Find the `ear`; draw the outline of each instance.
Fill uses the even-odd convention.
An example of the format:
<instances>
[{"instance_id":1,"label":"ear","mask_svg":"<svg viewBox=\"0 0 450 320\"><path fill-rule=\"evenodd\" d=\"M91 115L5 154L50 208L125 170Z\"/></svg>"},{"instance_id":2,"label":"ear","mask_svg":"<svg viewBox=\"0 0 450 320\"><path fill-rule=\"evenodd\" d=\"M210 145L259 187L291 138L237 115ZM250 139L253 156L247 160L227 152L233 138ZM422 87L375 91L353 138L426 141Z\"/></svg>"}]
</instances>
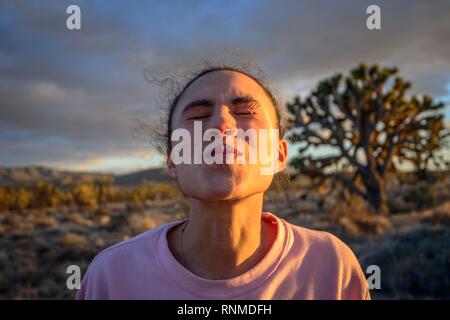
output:
<instances>
[{"instance_id":1,"label":"ear","mask_svg":"<svg viewBox=\"0 0 450 320\"><path fill-rule=\"evenodd\" d=\"M285 168L287 164L288 150L288 146L287 141L283 138L279 140L278 149L278 168L277 173L283 171Z\"/></svg>"},{"instance_id":2,"label":"ear","mask_svg":"<svg viewBox=\"0 0 450 320\"><path fill-rule=\"evenodd\" d=\"M176 179L177 177L176 166L171 159L171 152L169 152L167 156L167 164L168 172L169 176L173 179Z\"/></svg>"}]
</instances>

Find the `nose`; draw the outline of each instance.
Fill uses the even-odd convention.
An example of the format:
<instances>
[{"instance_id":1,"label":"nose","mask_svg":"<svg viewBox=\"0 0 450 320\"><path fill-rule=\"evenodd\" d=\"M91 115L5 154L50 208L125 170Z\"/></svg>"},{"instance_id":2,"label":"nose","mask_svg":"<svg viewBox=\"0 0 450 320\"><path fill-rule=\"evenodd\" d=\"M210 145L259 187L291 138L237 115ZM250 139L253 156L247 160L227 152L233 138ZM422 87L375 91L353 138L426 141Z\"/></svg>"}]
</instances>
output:
<instances>
[{"instance_id":1,"label":"nose","mask_svg":"<svg viewBox=\"0 0 450 320\"><path fill-rule=\"evenodd\" d=\"M229 108L225 105L220 105L219 107L215 108L215 109L212 116L210 117L207 130L208 129L210 128L217 129L220 131L222 135L225 135L227 129L236 129L236 121L232 114L230 112Z\"/></svg>"}]
</instances>

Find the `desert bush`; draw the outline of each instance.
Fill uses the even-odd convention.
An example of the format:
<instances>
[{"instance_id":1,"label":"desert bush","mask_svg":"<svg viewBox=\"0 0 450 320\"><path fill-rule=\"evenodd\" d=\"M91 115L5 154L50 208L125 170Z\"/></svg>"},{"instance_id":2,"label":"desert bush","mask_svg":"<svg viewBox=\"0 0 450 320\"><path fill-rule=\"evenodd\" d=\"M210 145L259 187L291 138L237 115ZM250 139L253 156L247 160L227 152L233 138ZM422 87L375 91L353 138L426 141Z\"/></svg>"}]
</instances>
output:
<instances>
[{"instance_id":1,"label":"desert bush","mask_svg":"<svg viewBox=\"0 0 450 320\"><path fill-rule=\"evenodd\" d=\"M140 207L148 200L165 200L180 196L181 194L177 189L172 186L168 184L162 183L148 183L144 182L139 185L128 192L127 196L129 211L139 211Z\"/></svg>"},{"instance_id":2,"label":"desert bush","mask_svg":"<svg viewBox=\"0 0 450 320\"><path fill-rule=\"evenodd\" d=\"M9 214L3 217L2 225L11 230L18 229L20 228L22 223L23 223L23 219L18 215L13 214Z\"/></svg>"},{"instance_id":3,"label":"desert bush","mask_svg":"<svg viewBox=\"0 0 450 320\"><path fill-rule=\"evenodd\" d=\"M416 207L416 208L420 210L433 205L435 201L436 197L435 187L429 183L424 181L420 181L415 184L404 194L403 199L408 202L413 203Z\"/></svg>"},{"instance_id":4,"label":"desert bush","mask_svg":"<svg viewBox=\"0 0 450 320\"><path fill-rule=\"evenodd\" d=\"M39 216L38 218L37 216L35 223L38 227L51 228L56 228L59 226L57 221L54 217L44 216Z\"/></svg>"},{"instance_id":5,"label":"desert bush","mask_svg":"<svg viewBox=\"0 0 450 320\"><path fill-rule=\"evenodd\" d=\"M351 236L376 235L380 235L390 230L391 228L391 221L385 216L370 214L366 204L361 198L355 195L347 195L346 198L341 201L336 201L329 210L329 216L332 221L347 234Z\"/></svg>"},{"instance_id":6,"label":"desert bush","mask_svg":"<svg viewBox=\"0 0 450 320\"><path fill-rule=\"evenodd\" d=\"M401 208L398 201L396 199L392 198L388 198L388 202L389 212L392 214L394 214L401 211Z\"/></svg>"},{"instance_id":7,"label":"desert bush","mask_svg":"<svg viewBox=\"0 0 450 320\"><path fill-rule=\"evenodd\" d=\"M106 212L106 204L108 201L110 190L112 186L113 181L113 177L109 176L102 176L97 179L94 183L94 187L96 196L96 202L98 206L98 210L102 213Z\"/></svg>"},{"instance_id":8,"label":"desert bush","mask_svg":"<svg viewBox=\"0 0 450 320\"><path fill-rule=\"evenodd\" d=\"M141 184L132 190L130 194L130 199L133 205L139 205L143 204L148 197L148 193L149 191L147 186Z\"/></svg>"},{"instance_id":9,"label":"desert bush","mask_svg":"<svg viewBox=\"0 0 450 320\"><path fill-rule=\"evenodd\" d=\"M88 240L86 236L74 233L67 233L61 236L60 236L57 243L64 247L75 248L81 248L89 246L90 242Z\"/></svg>"},{"instance_id":10,"label":"desert bush","mask_svg":"<svg viewBox=\"0 0 450 320\"><path fill-rule=\"evenodd\" d=\"M29 207L33 199L33 193L26 189L21 187L2 187L0 190L0 211L5 211L10 210L21 211Z\"/></svg>"},{"instance_id":11,"label":"desert bush","mask_svg":"<svg viewBox=\"0 0 450 320\"><path fill-rule=\"evenodd\" d=\"M119 214L111 215L109 219L105 218L103 218L105 223L105 226L108 231L115 232L125 232L124 226L125 227L129 226L128 225L128 214L127 213L123 213Z\"/></svg>"},{"instance_id":12,"label":"desert bush","mask_svg":"<svg viewBox=\"0 0 450 320\"><path fill-rule=\"evenodd\" d=\"M71 190L69 189L65 190L61 190L60 195L60 204L62 205L69 206L74 203L73 195Z\"/></svg>"},{"instance_id":13,"label":"desert bush","mask_svg":"<svg viewBox=\"0 0 450 320\"><path fill-rule=\"evenodd\" d=\"M0 237L3 237L7 234L6 227L1 224L0 225Z\"/></svg>"},{"instance_id":14,"label":"desert bush","mask_svg":"<svg viewBox=\"0 0 450 320\"><path fill-rule=\"evenodd\" d=\"M5 187L0 187L0 212L3 211L9 210L10 204L8 189Z\"/></svg>"},{"instance_id":15,"label":"desert bush","mask_svg":"<svg viewBox=\"0 0 450 320\"><path fill-rule=\"evenodd\" d=\"M106 196L106 202L110 203L115 202L122 201L126 199L126 193L124 193L122 189L118 186L111 185L106 191L105 198Z\"/></svg>"},{"instance_id":16,"label":"desert bush","mask_svg":"<svg viewBox=\"0 0 450 320\"><path fill-rule=\"evenodd\" d=\"M423 222L436 226L445 226L450 227L450 201L447 201L447 202L433 209L431 215L427 216L422 219Z\"/></svg>"},{"instance_id":17,"label":"desert bush","mask_svg":"<svg viewBox=\"0 0 450 320\"><path fill-rule=\"evenodd\" d=\"M172 198L180 195L180 191L174 187L168 184L164 183L153 183L155 184L151 184L148 188L148 194L147 199L154 200L163 200Z\"/></svg>"},{"instance_id":18,"label":"desert bush","mask_svg":"<svg viewBox=\"0 0 450 320\"><path fill-rule=\"evenodd\" d=\"M96 220L99 224L104 225L105 225L109 224L111 220L111 216L107 214L100 214L96 215Z\"/></svg>"},{"instance_id":19,"label":"desert bush","mask_svg":"<svg viewBox=\"0 0 450 320\"><path fill-rule=\"evenodd\" d=\"M154 228L160 224L161 224L161 221L155 215L149 214L144 214L134 213L129 215L127 221L128 221L128 225L130 228L133 234L137 234Z\"/></svg>"},{"instance_id":20,"label":"desert bush","mask_svg":"<svg viewBox=\"0 0 450 320\"><path fill-rule=\"evenodd\" d=\"M93 221L87 218L78 212L76 212L71 214L70 214L68 218L69 218L69 221L81 226L91 227L93 225Z\"/></svg>"},{"instance_id":21,"label":"desert bush","mask_svg":"<svg viewBox=\"0 0 450 320\"><path fill-rule=\"evenodd\" d=\"M14 190L14 191L11 195L12 199L11 208L13 210L21 211L29 207L30 204L33 200L33 195L30 191L25 189L26 188L18 188Z\"/></svg>"},{"instance_id":22,"label":"desert bush","mask_svg":"<svg viewBox=\"0 0 450 320\"><path fill-rule=\"evenodd\" d=\"M437 203L443 203L450 200L450 177L449 173L443 173L441 177L439 177L440 180L435 184L436 200Z\"/></svg>"},{"instance_id":23,"label":"desert bush","mask_svg":"<svg viewBox=\"0 0 450 320\"><path fill-rule=\"evenodd\" d=\"M81 209L92 208L96 206L96 194L94 186L91 184L80 184L75 186L72 190L72 194L75 204L79 207L80 211Z\"/></svg>"},{"instance_id":24,"label":"desert bush","mask_svg":"<svg viewBox=\"0 0 450 320\"><path fill-rule=\"evenodd\" d=\"M37 181L33 188L33 206L36 208L42 208L60 206L63 202L64 196L62 192L54 185L50 182L44 181Z\"/></svg>"},{"instance_id":25,"label":"desert bush","mask_svg":"<svg viewBox=\"0 0 450 320\"><path fill-rule=\"evenodd\" d=\"M341 218L337 221L338 226L342 228L344 232L351 236L378 235L380 235L390 230L391 230L392 226L390 221L387 217L379 215L374 215L364 214L362 215L348 215Z\"/></svg>"},{"instance_id":26,"label":"desert bush","mask_svg":"<svg viewBox=\"0 0 450 320\"><path fill-rule=\"evenodd\" d=\"M395 299L450 299L450 278L447 273L450 268L450 230L446 228L419 227L406 233L394 234L384 239L383 243L377 242L375 248L359 258L364 270L368 265L379 265L381 272L381 289L374 292L381 296L388 296Z\"/></svg>"}]
</instances>

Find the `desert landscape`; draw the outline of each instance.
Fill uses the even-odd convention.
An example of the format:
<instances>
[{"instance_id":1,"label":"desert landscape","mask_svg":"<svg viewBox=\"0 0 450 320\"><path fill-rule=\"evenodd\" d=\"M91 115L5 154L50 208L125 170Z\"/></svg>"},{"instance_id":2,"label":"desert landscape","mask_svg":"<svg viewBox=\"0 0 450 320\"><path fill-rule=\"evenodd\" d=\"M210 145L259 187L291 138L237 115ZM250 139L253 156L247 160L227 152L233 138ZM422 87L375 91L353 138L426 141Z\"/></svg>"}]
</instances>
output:
<instances>
[{"instance_id":1,"label":"desert landscape","mask_svg":"<svg viewBox=\"0 0 450 320\"><path fill-rule=\"evenodd\" d=\"M165 168L169 159L189 165L179 183L189 183L194 189L204 181L220 184L213 174L202 172L193 179L198 161L211 157L209 129L220 129L226 137L233 128L254 151L258 150L258 159L265 168L268 150L284 168L264 195L264 209L295 225L331 233L345 242L354 252L366 276L373 299L450 299L450 62L450 1L377 1L376 5L365 1L181 1L175 4L159 1L0 1L0 300L75 299L76 290L69 287L71 265L83 276L92 260L103 249L171 221L188 218L189 210L187 199ZM245 180L245 174L233 173L243 183L230 192L243 197L260 187L256 174ZM278 138L255 143L256 131L277 134ZM374 269L377 273L377 287L370 287ZM181 153L174 143L187 146ZM184 258L182 236L180 256Z\"/></svg>"},{"instance_id":2,"label":"desert landscape","mask_svg":"<svg viewBox=\"0 0 450 320\"><path fill-rule=\"evenodd\" d=\"M29 168L1 169L0 208L0 299L73 299L76 291L67 289L67 267L74 264L80 266L83 274L92 258L104 248L167 222L185 218L187 213L186 201L175 185L168 179L163 169L155 169L119 176L71 173L45 168ZM363 214L364 210L355 198L345 202L333 200L333 194L324 198L318 190L305 194L310 182L303 180L293 180L286 189L279 190L271 189L266 195L264 210L272 212L292 223L308 228L327 231L339 237L353 249L365 272L368 265L379 265L381 272L381 289L370 290L374 299L435 299L450 298L450 178L448 172L434 172L434 181L415 181L414 175L404 175L391 180L388 190L390 214L385 216Z\"/></svg>"}]
</instances>

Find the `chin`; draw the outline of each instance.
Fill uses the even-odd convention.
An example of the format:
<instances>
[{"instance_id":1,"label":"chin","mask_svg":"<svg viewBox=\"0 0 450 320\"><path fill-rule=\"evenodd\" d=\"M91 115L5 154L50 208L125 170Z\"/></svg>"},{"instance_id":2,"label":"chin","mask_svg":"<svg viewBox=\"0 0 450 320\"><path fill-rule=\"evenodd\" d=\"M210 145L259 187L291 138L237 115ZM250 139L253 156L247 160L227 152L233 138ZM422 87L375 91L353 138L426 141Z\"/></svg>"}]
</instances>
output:
<instances>
[{"instance_id":1,"label":"chin","mask_svg":"<svg viewBox=\"0 0 450 320\"><path fill-rule=\"evenodd\" d=\"M223 200L230 199L235 193L236 195L236 186L234 186L232 182L228 181L211 181L210 185L209 183L205 194L205 198L210 199Z\"/></svg>"},{"instance_id":2,"label":"chin","mask_svg":"<svg viewBox=\"0 0 450 320\"><path fill-rule=\"evenodd\" d=\"M239 170L229 165L223 164L225 165L217 165L205 168L204 170L201 170L201 174L195 176L185 176L183 179L183 190L192 197L207 200L225 200L238 199L243 192L242 186L248 184L243 182L246 180L245 175Z\"/></svg>"},{"instance_id":3,"label":"chin","mask_svg":"<svg viewBox=\"0 0 450 320\"><path fill-rule=\"evenodd\" d=\"M220 201L223 200L231 200L240 198L239 194L243 193L239 190L240 188L233 181L222 179L215 179L211 178L205 186L198 189L203 191L198 197L209 201L214 200Z\"/></svg>"}]
</instances>

